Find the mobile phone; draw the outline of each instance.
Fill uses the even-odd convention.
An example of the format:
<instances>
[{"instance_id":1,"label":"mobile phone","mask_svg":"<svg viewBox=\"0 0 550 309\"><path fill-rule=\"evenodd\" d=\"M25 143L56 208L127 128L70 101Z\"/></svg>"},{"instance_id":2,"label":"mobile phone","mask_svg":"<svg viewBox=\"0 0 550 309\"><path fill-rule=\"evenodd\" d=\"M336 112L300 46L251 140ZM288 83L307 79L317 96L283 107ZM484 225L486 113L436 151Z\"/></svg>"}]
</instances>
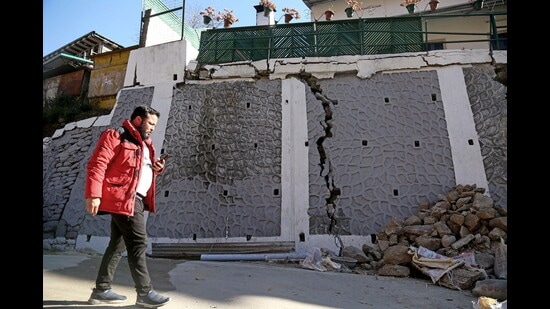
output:
<instances>
[{"instance_id":1,"label":"mobile phone","mask_svg":"<svg viewBox=\"0 0 550 309\"><path fill-rule=\"evenodd\" d=\"M167 158L171 157L171 154L165 153L161 155L159 159L162 160L166 160Z\"/></svg>"}]
</instances>

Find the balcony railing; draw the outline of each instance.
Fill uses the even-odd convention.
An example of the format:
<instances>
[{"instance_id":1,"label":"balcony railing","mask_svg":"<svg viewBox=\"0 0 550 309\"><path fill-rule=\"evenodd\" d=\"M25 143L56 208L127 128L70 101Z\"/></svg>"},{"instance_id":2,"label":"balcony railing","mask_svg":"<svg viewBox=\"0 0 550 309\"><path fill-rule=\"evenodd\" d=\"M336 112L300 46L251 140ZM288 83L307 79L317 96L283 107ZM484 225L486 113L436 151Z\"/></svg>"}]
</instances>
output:
<instances>
[{"instance_id":1,"label":"balcony railing","mask_svg":"<svg viewBox=\"0 0 550 309\"><path fill-rule=\"evenodd\" d=\"M503 49L505 39L499 37L496 16L505 16L499 22L507 23L507 12L492 12L492 13L414 16L325 21L229 28L209 29L201 33L199 53L197 61L204 64L213 64L281 58L322 57L349 55L397 54L401 53L425 51L436 48L463 48L468 45L483 43L489 49ZM462 29L461 25L478 23L482 27L475 27L478 31L457 31L440 30L448 28L454 23Z\"/></svg>"}]
</instances>

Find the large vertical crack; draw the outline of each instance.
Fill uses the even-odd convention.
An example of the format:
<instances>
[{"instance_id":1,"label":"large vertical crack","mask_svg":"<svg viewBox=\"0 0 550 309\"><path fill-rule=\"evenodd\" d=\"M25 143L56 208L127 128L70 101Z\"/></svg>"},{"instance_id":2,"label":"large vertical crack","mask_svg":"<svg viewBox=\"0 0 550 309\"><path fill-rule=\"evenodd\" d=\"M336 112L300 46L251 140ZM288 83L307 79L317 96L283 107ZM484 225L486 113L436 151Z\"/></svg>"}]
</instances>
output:
<instances>
[{"instance_id":1,"label":"large vertical crack","mask_svg":"<svg viewBox=\"0 0 550 309\"><path fill-rule=\"evenodd\" d=\"M335 232L335 228L338 222L336 212L336 203L338 195L341 193L339 188L335 186L334 179L333 166L326 152L324 144L325 140L333 136L332 131L333 126L332 121L332 105L338 104L337 100L332 100L328 98L320 92L315 92L315 97L321 101L325 115L324 119L320 124L323 128L324 134L317 139L316 144L320 159L319 165L320 167L320 176L324 178L326 186L330 193L328 198L326 198L326 207L327 215L330 219L330 224L328 230L331 234Z\"/></svg>"},{"instance_id":2,"label":"large vertical crack","mask_svg":"<svg viewBox=\"0 0 550 309\"><path fill-rule=\"evenodd\" d=\"M333 166L324 144L327 139L333 137L332 128L333 130L333 125L332 121L333 117L332 107L338 104L337 100L328 98L327 96L323 94L320 86L316 83L316 79L310 76L306 80L317 100L321 102L324 112L324 118L320 124L323 129L323 133L316 141L316 145L319 155L320 176L325 180L325 184L330 195L325 199L326 203L326 213L330 220L328 232L334 235L340 242L340 252L342 249L343 245L338 233L338 219L336 211L337 203L337 197L341 194L341 190L335 184L334 177Z\"/></svg>"}]
</instances>

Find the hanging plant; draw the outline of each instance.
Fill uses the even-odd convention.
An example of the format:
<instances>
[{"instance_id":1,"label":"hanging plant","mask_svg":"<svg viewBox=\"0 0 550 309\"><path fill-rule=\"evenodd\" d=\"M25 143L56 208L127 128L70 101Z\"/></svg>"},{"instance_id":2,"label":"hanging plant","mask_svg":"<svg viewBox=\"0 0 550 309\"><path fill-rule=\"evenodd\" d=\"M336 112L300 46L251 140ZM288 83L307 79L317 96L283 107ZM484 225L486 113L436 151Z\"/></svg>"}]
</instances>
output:
<instances>
[{"instance_id":1,"label":"hanging plant","mask_svg":"<svg viewBox=\"0 0 550 309\"><path fill-rule=\"evenodd\" d=\"M259 4L263 6L264 8L264 16L268 17L270 13L276 11L276 5L273 1L265 0L260 0Z\"/></svg>"},{"instance_id":2,"label":"hanging plant","mask_svg":"<svg viewBox=\"0 0 550 309\"><path fill-rule=\"evenodd\" d=\"M353 16L354 12L355 12L351 7L347 7L345 10L345 12L348 18L354 17Z\"/></svg>"},{"instance_id":3,"label":"hanging plant","mask_svg":"<svg viewBox=\"0 0 550 309\"><path fill-rule=\"evenodd\" d=\"M432 0L429 2L430 8L431 11L435 11L437 9L438 5L441 2L438 0Z\"/></svg>"},{"instance_id":4,"label":"hanging plant","mask_svg":"<svg viewBox=\"0 0 550 309\"><path fill-rule=\"evenodd\" d=\"M200 15L203 16L203 23L206 25L208 25L216 15L215 10L215 8L211 6L207 7L207 8L200 12Z\"/></svg>"},{"instance_id":5,"label":"hanging plant","mask_svg":"<svg viewBox=\"0 0 550 309\"><path fill-rule=\"evenodd\" d=\"M361 11L362 9L361 5L363 3L356 0L343 0L345 1L347 6L345 10L345 12L348 18L352 17L355 11Z\"/></svg>"},{"instance_id":6,"label":"hanging plant","mask_svg":"<svg viewBox=\"0 0 550 309\"><path fill-rule=\"evenodd\" d=\"M335 14L332 8L329 9L324 12L325 16L325 19L328 21L330 21L334 15Z\"/></svg>"},{"instance_id":7,"label":"hanging plant","mask_svg":"<svg viewBox=\"0 0 550 309\"><path fill-rule=\"evenodd\" d=\"M415 5L421 1L422 0L406 0L399 5L404 6L405 6L407 10L410 14L414 13L415 9Z\"/></svg>"},{"instance_id":8,"label":"hanging plant","mask_svg":"<svg viewBox=\"0 0 550 309\"><path fill-rule=\"evenodd\" d=\"M469 2L473 2L473 8L476 10L481 10L479 9L483 8L484 4L484 0L469 0Z\"/></svg>"},{"instance_id":9,"label":"hanging plant","mask_svg":"<svg viewBox=\"0 0 550 309\"><path fill-rule=\"evenodd\" d=\"M285 23L289 23L293 18L299 19L301 18L300 13L296 10L297 9L284 7L282 10L285 14Z\"/></svg>"},{"instance_id":10,"label":"hanging plant","mask_svg":"<svg viewBox=\"0 0 550 309\"><path fill-rule=\"evenodd\" d=\"M218 12L218 16L217 14L216 19L218 21L223 21L224 23L224 27L227 28L231 26L234 23L238 22L239 20L234 14L233 10L226 9L225 8L223 12Z\"/></svg>"}]
</instances>

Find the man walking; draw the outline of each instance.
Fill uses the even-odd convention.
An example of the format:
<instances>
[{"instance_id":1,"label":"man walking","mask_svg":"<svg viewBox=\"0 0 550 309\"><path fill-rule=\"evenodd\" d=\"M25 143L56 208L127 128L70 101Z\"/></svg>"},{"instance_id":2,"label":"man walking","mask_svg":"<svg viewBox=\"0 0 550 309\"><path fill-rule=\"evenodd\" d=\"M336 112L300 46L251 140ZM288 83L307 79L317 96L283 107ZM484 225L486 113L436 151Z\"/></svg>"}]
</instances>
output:
<instances>
[{"instance_id":1,"label":"man walking","mask_svg":"<svg viewBox=\"0 0 550 309\"><path fill-rule=\"evenodd\" d=\"M157 174L163 171L165 160L155 158L155 149L150 138L160 116L159 112L149 106L137 106L129 118L123 121L122 126L118 129L111 128L103 131L87 165L87 171L85 188L86 210L93 216L100 214L110 214L111 218L110 229L111 229L110 240L102 259L93 291L88 301L90 304L109 303L118 303L126 301L127 297L114 292L111 286L118 264L122 257L123 252L127 251L129 268L134 282L137 294L136 305L141 307L154 308L165 305L171 299L157 293L153 288L146 263L147 235L144 215L144 211L155 212L155 183Z\"/></svg>"}]
</instances>

